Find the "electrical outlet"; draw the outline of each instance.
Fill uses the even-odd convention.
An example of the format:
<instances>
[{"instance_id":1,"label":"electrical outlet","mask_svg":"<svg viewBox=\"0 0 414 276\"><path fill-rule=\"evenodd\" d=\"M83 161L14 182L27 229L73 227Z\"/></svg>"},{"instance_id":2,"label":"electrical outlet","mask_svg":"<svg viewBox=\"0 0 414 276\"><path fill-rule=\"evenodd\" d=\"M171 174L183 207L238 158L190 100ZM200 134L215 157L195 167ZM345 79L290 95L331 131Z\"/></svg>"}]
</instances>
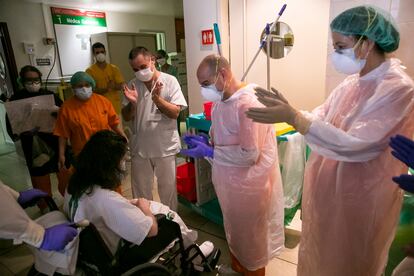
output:
<instances>
[{"instance_id":1,"label":"electrical outlet","mask_svg":"<svg viewBox=\"0 0 414 276\"><path fill-rule=\"evenodd\" d=\"M24 48L25 54L32 55L36 54L35 53L35 45L32 43L27 43L23 42L23 46Z\"/></svg>"},{"instance_id":2,"label":"electrical outlet","mask_svg":"<svg viewBox=\"0 0 414 276\"><path fill-rule=\"evenodd\" d=\"M54 45L56 42L55 38L43 38L43 41L45 45Z\"/></svg>"}]
</instances>

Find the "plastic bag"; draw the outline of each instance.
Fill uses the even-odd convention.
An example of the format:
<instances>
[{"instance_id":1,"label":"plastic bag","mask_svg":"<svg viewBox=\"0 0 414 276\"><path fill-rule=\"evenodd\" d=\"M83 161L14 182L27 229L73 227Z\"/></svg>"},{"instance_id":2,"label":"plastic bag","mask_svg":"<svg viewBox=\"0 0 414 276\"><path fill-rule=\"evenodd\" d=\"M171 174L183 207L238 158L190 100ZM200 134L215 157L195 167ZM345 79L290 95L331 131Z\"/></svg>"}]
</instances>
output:
<instances>
[{"instance_id":1,"label":"plastic bag","mask_svg":"<svg viewBox=\"0 0 414 276\"><path fill-rule=\"evenodd\" d=\"M301 199L303 186L304 174L306 159L306 144L303 136L298 133L287 136L288 142L281 142L278 148L279 156L279 160L281 168L281 173L284 191L285 207L287 209L293 208L299 204Z\"/></svg>"},{"instance_id":2,"label":"plastic bag","mask_svg":"<svg viewBox=\"0 0 414 276\"><path fill-rule=\"evenodd\" d=\"M53 157L55 153L53 149L37 135L33 135L32 150L32 166L35 167L41 167L45 164Z\"/></svg>"}]
</instances>

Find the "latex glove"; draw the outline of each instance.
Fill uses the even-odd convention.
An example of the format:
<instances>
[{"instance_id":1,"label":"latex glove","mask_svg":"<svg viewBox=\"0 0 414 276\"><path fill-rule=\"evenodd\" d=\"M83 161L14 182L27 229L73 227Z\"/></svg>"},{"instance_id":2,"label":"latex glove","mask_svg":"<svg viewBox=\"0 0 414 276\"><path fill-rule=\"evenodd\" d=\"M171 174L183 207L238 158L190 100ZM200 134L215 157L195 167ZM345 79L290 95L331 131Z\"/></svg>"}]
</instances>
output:
<instances>
[{"instance_id":1,"label":"latex glove","mask_svg":"<svg viewBox=\"0 0 414 276\"><path fill-rule=\"evenodd\" d=\"M59 251L64 249L66 245L70 242L76 237L78 233L75 227L75 224L64 223L47 228L45 231L42 244L41 243L40 249L51 251Z\"/></svg>"},{"instance_id":2,"label":"latex glove","mask_svg":"<svg viewBox=\"0 0 414 276\"><path fill-rule=\"evenodd\" d=\"M413 193L414 193L414 177L413 175L403 174L401 176L395 177L392 178L394 182L396 182L399 186L400 188L408 192Z\"/></svg>"},{"instance_id":3,"label":"latex glove","mask_svg":"<svg viewBox=\"0 0 414 276\"><path fill-rule=\"evenodd\" d=\"M276 123L285 122L291 125L299 132L304 135L308 132L311 122L307 119L299 112L289 105L289 104L277 99L269 97L267 97L262 101L266 102L267 107L261 108L258 107L254 108L250 108L246 113L247 117L252 119L255 122L271 124Z\"/></svg>"},{"instance_id":4,"label":"latex glove","mask_svg":"<svg viewBox=\"0 0 414 276\"><path fill-rule=\"evenodd\" d=\"M391 152L393 156L401 161L411 168L414 168L414 141L411 140L404 136L400 135L396 135L396 136L391 138L390 146L394 150Z\"/></svg>"},{"instance_id":5,"label":"latex glove","mask_svg":"<svg viewBox=\"0 0 414 276\"><path fill-rule=\"evenodd\" d=\"M198 158L209 157L213 158L214 152L214 150L212 146L207 145L202 142L195 140L193 140L192 143L194 144L194 148L188 149L184 149L179 152L183 155L189 156L194 158Z\"/></svg>"},{"instance_id":6,"label":"latex glove","mask_svg":"<svg viewBox=\"0 0 414 276\"><path fill-rule=\"evenodd\" d=\"M281 101L285 103L289 103L288 102L284 96L277 90L273 87L271 87L271 91L269 91L261 87L257 87L255 88L257 99L265 105L268 106L268 105L262 102L262 100L268 98L275 99Z\"/></svg>"},{"instance_id":7,"label":"latex glove","mask_svg":"<svg viewBox=\"0 0 414 276\"><path fill-rule=\"evenodd\" d=\"M191 147L195 147L193 140L195 140L203 143L207 145L211 145L209 143L209 139L208 135L207 135L203 133L198 134L200 135L196 135L188 134L184 135L183 139L186 144Z\"/></svg>"},{"instance_id":8,"label":"latex glove","mask_svg":"<svg viewBox=\"0 0 414 276\"><path fill-rule=\"evenodd\" d=\"M22 208L26 208L32 206L34 206L39 200L40 199L48 196L48 193L45 192L38 189L32 189L24 191L23 191L19 193L19 197L18 197L17 201Z\"/></svg>"},{"instance_id":9,"label":"latex glove","mask_svg":"<svg viewBox=\"0 0 414 276\"><path fill-rule=\"evenodd\" d=\"M134 83L133 82L131 90L125 83L123 87L124 91L124 94L128 101L134 104L136 104L138 100L138 91L137 91Z\"/></svg>"}]
</instances>

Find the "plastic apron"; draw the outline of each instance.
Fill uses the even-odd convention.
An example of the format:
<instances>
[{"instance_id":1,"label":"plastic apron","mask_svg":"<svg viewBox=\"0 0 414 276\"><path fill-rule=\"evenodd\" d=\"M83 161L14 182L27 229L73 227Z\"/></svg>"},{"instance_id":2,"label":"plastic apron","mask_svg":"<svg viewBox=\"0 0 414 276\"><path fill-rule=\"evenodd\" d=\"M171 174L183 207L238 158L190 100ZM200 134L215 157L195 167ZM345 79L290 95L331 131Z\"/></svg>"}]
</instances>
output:
<instances>
[{"instance_id":1,"label":"plastic apron","mask_svg":"<svg viewBox=\"0 0 414 276\"><path fill-rule=\"evenodd\" d=\"M298 275L338 276L381 275L387 262L387 254L395 233L402 201L402 192L391 178L407 171L407 166L392 157L388 145L390 136L398 133L411 137L414 131L413 108L414 83L402 70L398 60L389 60L365 76L352 75L336 88L326 102L311 114L306 114L313 122L305 138L312 150L306 169L302 204L303 212L303 220L298 267Z\"/></svg>"},{"instance_id":2,"label":"plastic apron","mask_svg":"<svg viewBox=\"0 0 414 276\"><path fill-rule=\"evenodd\" d=\"M245 268L252 271L266 266L269 260L278 254L283 247L284 243L283 213L284 209L282 185L277 156L277 149L275 133L272 125L258 124L247 118L245 114L248 108L262 106L257 100L253 90L254 86L250 85L239 90L230 98L223 102L218 102L214 104L212 115L212 125L211 134L214 145L214 159L212 169L212 178L222 211L226 238L231 252Z\"/></svg>"}]
</instances>

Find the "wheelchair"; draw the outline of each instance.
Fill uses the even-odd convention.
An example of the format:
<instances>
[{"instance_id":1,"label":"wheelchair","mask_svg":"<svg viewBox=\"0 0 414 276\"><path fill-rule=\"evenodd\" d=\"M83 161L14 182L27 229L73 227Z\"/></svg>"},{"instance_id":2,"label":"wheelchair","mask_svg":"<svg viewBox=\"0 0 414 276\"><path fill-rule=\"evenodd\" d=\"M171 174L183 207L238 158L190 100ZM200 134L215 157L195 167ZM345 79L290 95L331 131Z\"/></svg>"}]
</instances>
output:
<instances>
[{"instance_id":1,"label":"wheelchair","mask_svg":"<svg viewBox=\"0 0 414 276\"><path fill-rule=\"evenodd\" d=\"M91 223L79 232L79 249L77 261L77 268L80 268L84 275L89 275L93 276L97 275L150 276L172 276L179 275L188 276L196 274L200 271L210 272L214 270L221 254L221 250L216 247L208 257L204 256L199 247L195 243L185 249L179 225L162 214L157 214L156 217L158 224L158 235L153 237L148 237L139 245L133 244L125 240L121 239L120 246L115 255L111 253L95 226ZM50 196L43 199L46 203L50 211L58 210L57 205ZM28 276L37 276L44 275L36 271L34 264L29 272ZM192 261L197 258L202 261L196 268ZM56 272L55 275L61 275Z\"/></svg>"}]
</instances>

